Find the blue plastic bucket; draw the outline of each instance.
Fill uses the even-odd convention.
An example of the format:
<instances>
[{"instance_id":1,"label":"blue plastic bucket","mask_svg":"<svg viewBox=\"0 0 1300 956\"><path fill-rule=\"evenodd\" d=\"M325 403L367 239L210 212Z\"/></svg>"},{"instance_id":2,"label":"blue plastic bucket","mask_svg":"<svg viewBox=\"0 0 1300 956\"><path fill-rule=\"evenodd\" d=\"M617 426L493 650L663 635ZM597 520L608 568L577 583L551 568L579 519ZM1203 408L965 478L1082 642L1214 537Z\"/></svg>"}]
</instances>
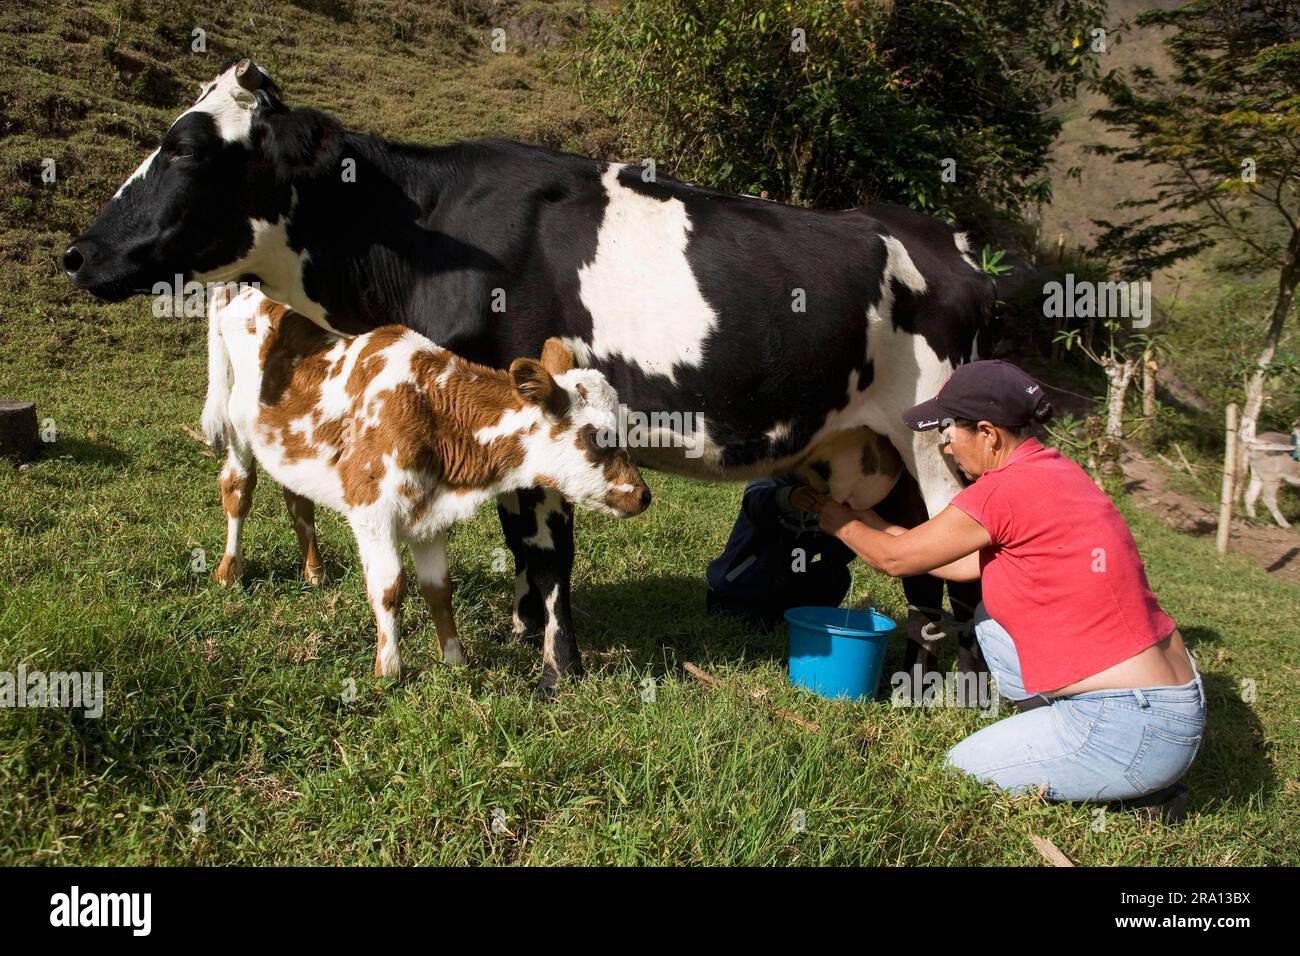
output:
<instances>
[{"instance_id":1,"label":"blue plastic bucket","mask_svg":"<svg viewBox=\"0 0 1300 956\"><path fill-rule=\"evenodd\" d=\"M896 622L872 609L864 611L827 607L795 607L784 613L789 626L789 675L791 683L828 698L874 699L883 669L889 635L896 627Z\"/></svg>"}]
</instances>

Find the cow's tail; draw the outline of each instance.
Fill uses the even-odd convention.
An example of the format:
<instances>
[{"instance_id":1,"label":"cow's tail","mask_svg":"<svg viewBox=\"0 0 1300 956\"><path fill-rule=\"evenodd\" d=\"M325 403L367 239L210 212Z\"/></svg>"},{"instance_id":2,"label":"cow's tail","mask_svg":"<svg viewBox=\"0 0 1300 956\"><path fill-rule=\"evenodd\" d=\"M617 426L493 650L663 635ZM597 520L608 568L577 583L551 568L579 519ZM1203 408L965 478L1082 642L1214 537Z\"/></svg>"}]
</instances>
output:
<instances>
[{"instance_id":1,"label":"cow's tail","mask_svg":"<svg viewBox=\"0 0 1300 956\"><path fill-rule=\"evenodd\" d=\"M207 393L202 418L202 430L213 452L220 458L224 457L229 421L228 407L232 385L233 370L221 329L222 313L229 301L229 294L220 287L215 287L210 295L208 314L208 372Z\"/></svg>"}]
</instances>

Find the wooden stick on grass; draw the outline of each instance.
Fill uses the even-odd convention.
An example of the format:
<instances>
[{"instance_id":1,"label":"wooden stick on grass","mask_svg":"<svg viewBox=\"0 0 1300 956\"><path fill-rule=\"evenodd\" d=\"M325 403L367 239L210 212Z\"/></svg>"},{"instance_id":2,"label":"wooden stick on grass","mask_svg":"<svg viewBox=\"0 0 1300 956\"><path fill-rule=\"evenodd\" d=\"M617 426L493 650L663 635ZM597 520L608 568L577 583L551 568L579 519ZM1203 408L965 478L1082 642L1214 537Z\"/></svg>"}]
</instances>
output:
<instances>
[{"instance_id":1,"label":"wooden stick on grass","mask_svg":"<svg viewBox=\"0 0 1300 956\"><path fill-rule=\"evenodd\" d=\"M200 452L202 456L215 459L216 456L212 453L208 447L208 440L200 433L186 425L182 423L181 429L186 435L205 446L204 451Z\"/></svg>"},{"instance_id":2,"label":"wooden stick on grass","mask_svg":"<svg viewBox=\"0 0 1300 956\"><path fill-rule=\"evenodd\" d=\"M1074 865L1051 840L1031 833L1030 839L1036 849L1045 860L1056 867L1074 867Z\"/></svg>"},{"instance_id":3,"label":"wooden stick on grass","mask_svg":"<svg viewBox=\"0 0 1300 956\"><path fill-rule=\"evenodd\" d=\"M785 720L794 724L811 733L820 733L820 728L818 724L804 719L784 709L764 705L767 710ZM687 673L703 684L719 689L727 689L725 683L715 676L707 672L690 662L684 662L683 666ZM760 692L752 695L752 699L761 702Z\"/></svg>"}]
</instances>

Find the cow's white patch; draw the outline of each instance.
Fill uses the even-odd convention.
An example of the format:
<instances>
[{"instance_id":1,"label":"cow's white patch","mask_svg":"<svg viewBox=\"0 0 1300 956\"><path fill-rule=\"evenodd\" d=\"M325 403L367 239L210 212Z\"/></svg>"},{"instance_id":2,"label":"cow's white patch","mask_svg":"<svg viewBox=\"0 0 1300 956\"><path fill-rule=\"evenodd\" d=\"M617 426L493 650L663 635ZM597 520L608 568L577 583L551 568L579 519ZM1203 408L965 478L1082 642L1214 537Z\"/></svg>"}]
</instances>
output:
<instances>
[{"instance_id":1,"label":"cow's white patch","mask_svg":"<svg viewBox=\"0 0 1300 956\"><path fill-rule=\"evenodd\" d=\"M554 550L555 544L547 518L551 511L551 508L544 499L535 506L534 513L537 529L536 534L524 538L523 541L526 545L543 550Z\"/></svg>"},{"instance_id":2,"label":"cow's white patch","mask_svg":"<svg viewBox=\"0 0 1300 956\"><path fill-rule=\"evenodd\" d=\"M555 612L559 594L559 585L555 585L545 602L545 624L542 653L544 665L553 671L557 670L554 653L556 637L559 631L559 623Z\"/></svg>"},{"instance_id":3,"label":"cow's white patch","mask_svg":"<svg viewBox=\"0 0 1300 956\"><path fill-rule=\"evenodd\" d=\"M474 434L475 439L482 444L489 444L498 438L527 431L530 426L542 420L542 409L535 404L526 404L518 410L505 410L496 424L478 429Z\"/></svg>"},{"instance_id":4,"label":"cow's white patch","mask_svg":"<svg viewBox=\"0 0 1300 956\"><path fill-rule=\"evenodd\" d=\"M886 250L886 262L882 277L882 302L886 297L892 307L893 293L890 283L891 279L900 283L916 294L924 294L927 290L926 280L917 268L902 242L894 236L883 235L881 238Z\"/></svg>"},{"instance_id":5,"label":"cow's white patch","mask_svg":"<svg viewBox=\"0 0 1300 956\"><path fill-rule=\"evenodd\" d=\"M255 96L242 88L235 79L234 64L204 88L198 100L172 123L172 127L186 116L196 113L204 113L211 116L222 139L228 142L250 143L253 108L256 104ZM132 183L146 176L159 151L155 149L122 185L114 195L114 199L119 198Z\"/></svg>"},{"instance_id":6,"label":"cow's white patch","mask_svg":"<svg viewBox=\"0 0 1300 956\"><path fill-rule=\"evenodd\" d=\"M273 301L288 305L323 328L337 335L347 335L330 325L325 308L306 294L303 282L304 270L311 257L307 250L295 251L290 246L287 235L290 218L296 205L296 191L291 200L290 213L272 222L257 217L250 220L254 238L248 253L233 263L193 276L197 281L217 283L233 282L248 274L257 276L262 294Z\"/></svg>"},{"instance_id":7,"label":"cow's white patch","mask_svg":"<svg viewBox=\"0 0 1300 956\"><path fill-rule=\"evenodd\" d=\"M934 397L951 373L954 366L939 357L922 336L901 330L874 309L869 310L868 357L874 364L875 375L871 384L859 398L864 407L863 423L873 430L888 437L902 456L909 471L916 477L929 514L933 516L943 509L962 488L943 455L937 430L914 432L903 423L899 415L885 415L884 409L906 409Z\"/></svg>"},{"instance_id":8,"label":"cow's white patch","mask_svg":"<svg viewBox=\"0 0 1300 956\"><path fill-rule=\"evenodd\" d=\"M256 97L239 85L235 75L236 63L206 86L195 104L177 119L193 113L205 113L212 117L222 138L228 142L241 142L247 144L250 140L253 110L256 105Z\"/></svg>"},{"instance_id":9,"label":"cow's white patch","mask_svg":"<svg viewBox=\"0 0 1300 956\"><path fill-rule=\"evenodd\" d=\"M592 356L602 360L616 356L649 374L662 375L675 382L675 366L701 367L706 340L716 327L717 314L704 298L685 255L692 226L683 203L675 198L664 201L646 196L617 182L621 164L611 164L602 177L608 201L598 233L595 259L579 269L580 298L592 317L592 334L589 351L579 359L589 362ZM646 294L628 294L633 290L648 290Z\"/></svg>"},{"instance_id":10,"label":"cow's white patch","mask_svg":"<svg viewBox=\"0 0 1300 956\"><path fill-rule=\"evenodd\" d=\"M966 233L957 231L954 235L954 243L960 254L962 259L976 271L980 271L980 267L973 259L970 254L970 246L969 239Z\"/></svg>"},{"instance_id":11,"label":"cow's white patch","mask_svg":"<svg viewBox=\"0 0 1300 956\"><path fill-rule=\"evenodd\" d=\"M917 295L927 292L927 283L901 242L893 236L881 236L886 252L879 303L867 310L867 359L872 363L873 378L866 390L861 390L860 372L851 369L846 382L846 406L830 413L807 446L811 449L836 432L865 427L888 438L902 457L908 470L916 476L930 514L937 514L962 487L945 461L935 432L913 432L903 422L898 412L933 397L951 373L953 365L939 358L923 337L896 328L892 318L895 299L891 281L897 281Z\"/></svg>"},{"instance_id":12,"label":"cow's white patch","mask_svg":"<svg viewBox=\"0 0 1300 956\"><path fill-rule=\"evenodd\" d=\"M112 198L115 199L120 198L128 187L133 183L145 177L159 153L160 149L155 149L137 168L119 188Z\"/></svg>"},{"instance_id":13,"label":"cow's white patch","mask_svg":"<svg viewBox=\"0 0 1300 956\"><path fill-rule=\"evenodd\" d=\"M782 422L778 422L770 429L765 432L767 437L774 447L789 438L792 428L792 422L788 420Z\"/></svg>"}]
</instances>

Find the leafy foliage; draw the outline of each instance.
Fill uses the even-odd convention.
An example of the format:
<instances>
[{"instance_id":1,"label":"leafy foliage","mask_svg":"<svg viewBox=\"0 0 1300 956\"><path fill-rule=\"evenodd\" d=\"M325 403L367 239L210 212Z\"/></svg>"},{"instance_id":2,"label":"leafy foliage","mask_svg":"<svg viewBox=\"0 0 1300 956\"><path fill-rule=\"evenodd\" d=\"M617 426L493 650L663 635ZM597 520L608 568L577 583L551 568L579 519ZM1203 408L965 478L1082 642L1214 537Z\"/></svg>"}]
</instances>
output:
<instances>
[{"instance_id":1,"label":"leafy foliage","mask_svg":"<svg viewBox=\"0 0 1300 956\"><path fill-rule=\"evenodd\" d=\"M1149 68L1135 69L1129 77L1114 71L1100 81L1110 105L1093 115L1132 136L1132 146L1092 146L1095 152L1159 167L1163 175L1153 196L1120 205L1141 211L1128 222L1097 221L1104 229L1097 249L1136 278L1196 253L1227 237L1235 241L1244 254L1237 264L1252 269L1281 266L1294 242L1300 210L1300 4L1290 0L1193 0L1174 10L1141 13L1136 22L1175 28L1164 44L1175 66L1172 77L1162 77Z\"/></svg>"},{"instance_id":2,"label":"leafy foliage","mask_svg":"<svg viewBox=\"0 0 1300 956\"><path fill-rule=\"evenodd\" d=\"M1001 263L1006 254L1005 248L993 251L986 245L981 251L981 270L986 274L995 278L1013 271L1011 265L1002 265Z\"/></svg>"},{"instance_id":3,"label":"leafy foliage","mask_svg":"<svg viewBox=\"0 0 1300 956\"><path fill-rule=\"evenodd\" d=\"M1047 109L1096 71L1086 39L1100 21L1105 3L1088 0L978 0L962 3L796 0L629 0L611 14L593 14L579 77L602 108L626 116L625 148L637 157L650 156L682 178L783 200L839 208L887 198L921 210L950 214L976 195L1014 211L1051 196L1045 161L1060 122Z\"/></svg>"}]
</instances>

